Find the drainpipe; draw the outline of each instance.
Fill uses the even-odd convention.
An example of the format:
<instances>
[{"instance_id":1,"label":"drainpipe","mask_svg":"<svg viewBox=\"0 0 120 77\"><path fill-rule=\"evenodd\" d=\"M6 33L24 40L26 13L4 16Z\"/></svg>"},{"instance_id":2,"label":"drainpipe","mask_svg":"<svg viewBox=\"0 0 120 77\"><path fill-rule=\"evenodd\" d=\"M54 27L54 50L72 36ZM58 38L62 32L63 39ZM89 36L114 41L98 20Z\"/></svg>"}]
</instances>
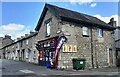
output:
<instances>
[{"instance_id":1,"label":"drainpipe","mask_svg":"<svg viewBox=\"0 0 120 77\"><path fill-rule=\"evenodd\" d=\"M93 57L93 40L92 29L92 25L90 30L91 30L90 34L91 32L91 56L92 64L92 68L94 68L94 64Z\"/></svg>"},{"instance_id":2,"label":"drainpipe","mask_svg":"<svg viewBox=\"0 0 120 77\"><path fill-rule=\"evenodd\" d=\"M95 46L94 44L95 48L95 56L96 68L98 68L98 64L97 57L97 53L96 49L97 51L96 44L97 40L94 40L95 44L94 42Z\"/></svg>"}]
</instances>

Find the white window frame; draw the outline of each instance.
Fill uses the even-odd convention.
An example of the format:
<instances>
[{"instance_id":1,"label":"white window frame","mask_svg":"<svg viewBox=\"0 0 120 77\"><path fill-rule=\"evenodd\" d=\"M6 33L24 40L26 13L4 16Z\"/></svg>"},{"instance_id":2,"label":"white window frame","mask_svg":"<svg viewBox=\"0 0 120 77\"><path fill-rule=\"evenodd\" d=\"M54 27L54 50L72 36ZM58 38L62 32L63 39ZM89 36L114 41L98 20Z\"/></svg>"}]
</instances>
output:
<instances>
[{"instance_id":1,"label":"white window frame","mask_svg":"<svg viewBox=\"0 0 120 77\"><path fill-rule=\"evenodd\" d=\"M26 40L26 44L28 45L28 40Z\"/></svg>"},{"instance_id":2,"label":"white window frame","mask_svg":"<svg viewBox=\"0 0 120 77\"><path fill-rule=\"evenodd\" d=\"M51 32L50 28L51 29L50 23L49 21L46 25L46 36L50 36L50 30Z\"/></svg>"},{"instance_id":3,"label":"white window frame","mask_svg":"<svg viewBox=\"0 0 120 77\"><path fill-rule=\"evenodd\" d=\"M85 36L89 36L89 28L87 27L82 27L82 35Z\"/></svg>"},{"instance_id":4,"label":"white window frame","mask_svg":"<svg viewBox=\"0 0 120 77\"><path fill-rule=\"evenodd\" d=\"M98 38L99 37L103 37L103 29L98 28L97 31Z\"/></svg>"}]
</instances>

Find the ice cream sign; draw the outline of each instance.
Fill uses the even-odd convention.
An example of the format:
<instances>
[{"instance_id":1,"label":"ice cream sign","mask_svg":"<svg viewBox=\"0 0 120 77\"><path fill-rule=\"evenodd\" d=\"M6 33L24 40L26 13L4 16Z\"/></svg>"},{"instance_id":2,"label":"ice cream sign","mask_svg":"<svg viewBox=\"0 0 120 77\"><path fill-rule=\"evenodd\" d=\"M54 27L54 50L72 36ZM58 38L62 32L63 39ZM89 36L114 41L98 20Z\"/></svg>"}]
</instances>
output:
<instances>
[{"instance_id":1,"label":"ice cream sign","mask_svg":"<svg viewBox=\"0 0 120 77\"><path fill-rule=\"evenodd\" d=\"M55 62L57 57L57 56L59 52L59 51L63 44L67 39L65 36L61 36L58 40L58 42L55 53Z\"/></svg>"},{"instance_id":2,"label":"ice cream sign","mask_svg":"<svg viewBox=\"0 0 120 77\"><path fill-rule=\"evenodd\" d=\"M57 48L60 49L62 45L66 40L65 38L61 38L58 44Z\"/></svg>"}]
</instances>

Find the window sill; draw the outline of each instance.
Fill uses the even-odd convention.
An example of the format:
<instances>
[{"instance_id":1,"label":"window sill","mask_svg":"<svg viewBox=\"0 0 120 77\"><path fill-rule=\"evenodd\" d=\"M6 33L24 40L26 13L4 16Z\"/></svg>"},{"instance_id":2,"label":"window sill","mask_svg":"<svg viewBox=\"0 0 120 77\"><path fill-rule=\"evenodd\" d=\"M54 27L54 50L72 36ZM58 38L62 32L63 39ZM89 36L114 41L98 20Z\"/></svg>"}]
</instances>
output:
<instances>
[{"instance_id":1,"label":"window sill","mask_svg":"<svg viewBox=\"0 0 120 77\"><path fill-rule=\"evenodd\" d=\"M98 36L98 38L105 38L102 36L103 37L99 36Z\"/></svg>"},{"instance_id":2,"label":"window sill","mask_svg":"<svg viewBox=\"0 0 120 77\"><path fill-rule=\"evenodd\" d=\"M45 37L50 37L50 35L46 35Z\"/></svg>"},{"instance_id":3,"label":"window sill","mask_svg":"<svg viewBox=\"0 0 120 77\"><path fill-rule=\"evenodd\" d=\"M89 37L89 35L81 35L84 37Z\"/></svg>"}]
</instances>

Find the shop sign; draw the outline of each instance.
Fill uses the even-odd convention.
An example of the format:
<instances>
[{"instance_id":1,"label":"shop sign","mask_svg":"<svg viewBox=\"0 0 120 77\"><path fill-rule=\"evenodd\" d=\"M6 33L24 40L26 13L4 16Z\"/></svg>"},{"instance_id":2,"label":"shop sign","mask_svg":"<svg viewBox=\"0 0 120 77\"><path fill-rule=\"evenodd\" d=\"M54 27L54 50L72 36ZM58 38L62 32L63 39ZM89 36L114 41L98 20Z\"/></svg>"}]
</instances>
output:
<instances>
[{"instance_id":1,"label":"shop sign","mask_svg":"<svg viewBox=\"0 0 120 77\"><path fill-rule=\"evenodd\" d=\"M77 52L77 46L75 45L65 45L67 44L63 45L63 52Z\"/></svg>"},{"instance_id":2,"label":"shop sign","mask_svg":"<svg viewBox=\"0 0 120 77\"><path fill-rule=\"evenodd\" d=\"M59 51L63 44L67 39L65 36L61 36L58 40L58 42L55 53L55 62Z\"/></svg>"},{"instance_id":3,"label":"shop sign","mask_svg":"<svg viewBox=\"0 0 120 77\"><path fill-rule=\"evenodd\" d=\"M72 45L68 45L68 52L72 52Z\"/></svg>"},{"instance_id":4,"label":"shop sign","mask_svg":"<svg viewBox=\"0 0 120 77\"><path fill-rule=\"evenodd\" d=\"M73 45L73 52L77 52L77 46L75 45Z\"/></svg>"},{"instance_id":5,"label":"shop sign","mask_svg":"<svg viewBox=\"0 0 120 77\"><path fill-rule=\"evenodd\" d=\"M52 41L50 44L51 47L54 47L54 43Z\"/></svg>"},{"instance_id":6,"label":"shop sign","mask_svg":"<svg viewBox=\"0 0 120 77\"><path fill-rule=\"evenodd\" d=\"M66 44L64 45L63 46L63 52L68 52L68 49Z\"/></svg>"}]
</instances>

